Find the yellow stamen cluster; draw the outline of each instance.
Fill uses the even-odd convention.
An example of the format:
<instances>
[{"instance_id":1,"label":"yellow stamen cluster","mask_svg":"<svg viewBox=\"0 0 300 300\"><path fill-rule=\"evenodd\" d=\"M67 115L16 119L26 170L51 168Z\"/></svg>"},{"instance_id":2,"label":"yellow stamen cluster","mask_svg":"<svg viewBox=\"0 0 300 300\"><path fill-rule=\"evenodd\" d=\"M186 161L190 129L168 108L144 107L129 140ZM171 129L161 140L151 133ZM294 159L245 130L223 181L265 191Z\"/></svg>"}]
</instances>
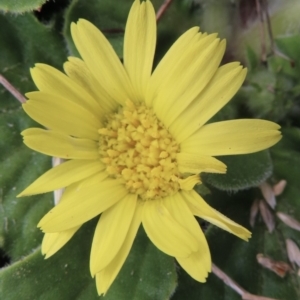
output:
<instances>
[{"instance_id":1,"label":"yellow stamen cluster","mask_svg":"<svg viewBox=\"0 0 300 300\"><path fill-rule=\"evenodd\" d=\"M132 102L127 101L126 106L117 113L108 116L106 126L103 128L99 129L99 151L103 162L107 165L106 169L110 176L119 179L123 182L130 193L138 194L140 198L144 200L162 198L172 194L179 190L179 174L176 161L176 155L179 151L179 146L161 122L157 118L153 111L143 105L135 106Z\"/></svg>"}]
</instances>

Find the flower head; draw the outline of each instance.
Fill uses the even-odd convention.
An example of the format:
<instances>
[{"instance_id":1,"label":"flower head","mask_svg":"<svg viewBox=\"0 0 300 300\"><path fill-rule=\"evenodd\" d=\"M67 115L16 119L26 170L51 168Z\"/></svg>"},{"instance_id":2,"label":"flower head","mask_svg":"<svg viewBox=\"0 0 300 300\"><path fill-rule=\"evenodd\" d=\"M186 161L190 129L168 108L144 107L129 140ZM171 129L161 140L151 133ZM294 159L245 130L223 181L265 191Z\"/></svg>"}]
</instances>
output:
<instances>
[{"instance_id":1,"label":"flower head","mask_svg":"<svg viewBox=\"0 0 300 300\"><path fill-rule=\"evenodd\" d=\"M280 140L279 125L263 120L235 120L204 124L227 103L243 83L247 71L236 62L219 67L225 48L225 41L212 34L201 33L197 27L190 29L177 40L152 73L152 67L156 41L156 27L155 12L150 1L142 2L135 0L130 11L125 32L123 65L102 33L88 21L82 19L71 26L72 37L82 58L69 57L64 66L65 74L47 65L37 64L30 72L39 91L27 93L28 101L23 107L28 115L48 129L32 128L23 131L24 143L32 149L45 154L66 159L64 163L48 171L22 192L20 196L49 192L57 189L66 188L60 202L37 224L45 233L41 251L48 257L54 254L70 239L83 223L101 214L93 239L90 262L91 274L96 276L98 294L106 293L122 266L129 252L138 229L142 224L149 238L162 251L176 258L179 264L196 280L204 282L211 269L211 259L206 239L194 216L202 218L246 240L250 237L250 232L210 207L193 189L195 184L202 183L199 175L203 172L226 173L226 165L213 156L251 153L268 148Z\"/></svg>"}]
</instances>

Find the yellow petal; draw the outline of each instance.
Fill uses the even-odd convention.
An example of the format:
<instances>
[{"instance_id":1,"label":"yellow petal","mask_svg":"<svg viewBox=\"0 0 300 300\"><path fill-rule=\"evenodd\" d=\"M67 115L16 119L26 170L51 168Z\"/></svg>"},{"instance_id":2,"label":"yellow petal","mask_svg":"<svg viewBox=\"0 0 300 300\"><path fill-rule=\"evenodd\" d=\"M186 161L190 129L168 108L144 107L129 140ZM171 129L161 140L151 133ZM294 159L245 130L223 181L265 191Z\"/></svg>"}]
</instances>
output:
<instances>
[{"instance_id":1,"label":"yellow petal","mask_svg":"<svg viewBox=\"0 0 300 300\"><path fill-rule=\"evenodd\" d=\"M75 82L87 91L97 102L102 112L110 113L116 110L118 106L117 102L112 98L109 95L105 90L102 85L99 84L96 79L87 67L85 63L80 59L76 57L69 57L67 62L64 63L64 69L67 75Z\"/></svg>"},{"instance_id":2,"label":"yellow petal","mask_svg":"<svg viewBox=\"0 0 300 300\"><path fill-rule=\"evenodd\" d=\"M45 260L54 254L59 250L70 240L80 227L81 226L77 226L68 230L55 233L46 233L43 238L41 250L43 255L47 255L45 257Z\"/></svg>"},{"instance_id":3,"label":"yellow petal","mask_svg":"<svg viewBox=\"0 0 300 300\"><path fill-rule=\"evenodd\" d=\"M202 34L198 32L200 27L194 27L189 30L179 37L176 41L171 47L155 69L150 79L149 84L147 90L145 102L148 107L152 107L152 101L156 96L165 78L171 73L173 69L181 58L181 56L177 53L181 53L194 45L194 43L198 40L200 35Z\"/></svg>"},{"instance_id":4,"label":"yellow petal","mask_svg":"<svg viewBox=\"0 0 300 300\"><path fill-rule=\"evenodd\" d=\"M163 200L152 200L145 202L143 211L142 222L145 230L148 236L156 247L167 254L172 256L181 257L187 257L193 252L198 251L198 243L194 236L173 218L163 203Z\"/></svg>"},{"instance_id":5,"label":"yellow petal","mask_svg":"<svg viewBox=\"0 0 300 300\"><path fill-rule=\"evenodd\" d=\"M126 26L124 40L124 66L130 78L136 93L137 100L144 101L145 90L151 74L154 54L156 43L156 18L154 9L150 1L142 2L140 4L140 0L135 0L129 14Z\"/></svg>"},{"instance_id":6,"label":"yellow petal","mask_svg":"<svg viewBox=\"0 0 300 300\"><path fill-rule=\"evenodd\" d=\"M206 279L208 275L208 271L204 268L204 264L208 262L211 264L211 259L210 254L207 254L207 252L204 252L204 249L200 248L198 252L192 253L189 257L185 258L180 258L176 257L176 259L183 269L193 278L198 281L203 283L206 282ZM204 234L202 238L206 241Z\"/></svg>"},{"instance_id":7,"label":"yellow petal","mask_svg":"<svg viewBox=\"0 0 300 300\"><path fill-rule=\"evenodd\" d=\"M92 186L94 186L102 182L108 177L108 173L106 171L102 171L97 173L77 182L71 184L64 189L60 202L66 200L64 199L69 199L73 197L74 196L75 197L79 190Z\"/></svg>"},{"instance_id":8,"label":"yellow petal","mask_svg":"<svg viewBox=\"0 0 300 300\"><path fill-rule=\"evenodd\" d=\"M169 107L165 112L166 113L165 118L167 121L166 126L170 126L180 115L183 109L191 103L207 85L217 70L225 51L225 39L220 42L218 38L210 43L205 41L212 37L210 35L203 40L204 45L201 46L201 50L204 48L195 61L185 72L182 68L182 74L186 72L185 76L181 76L180 81L175 86L172 91L168 96L170 100Z\"/></svg>"},{"instance_id":9,"label":"yellow petal","mask_svg":"<svg viewBox=\"0 0 300 300\"><path fill-rule=\"evenodd\" d=\"M251 153L263 150L272 146L281 139L281 133L277 130L281 127L275 123L266 120L250 119L242 119L238 120L224 121L205 125L187 139L181 143L181 151L203 155L215 156L224 155L230 155Z\"/></svg>"},{"instance_id":10,"label":"yellow petal","mask_svg":"<svg viewBox=\"0 0 300 300\"><path fill-rule=\"evenodd\" d=\"M179 172L184 173L197 173L197 174L202 172L219 173L226 173L226 165L222 162L210 156L209 156L187 153L186 153L181 152L176 154L176 160L178 164L178 168Z\"/></svg>"},{"instance_id":11,"label":"yellow petal","mask_svg":"<svg viewBox=\"0 0 300 300\"><path fill-rule=\"evenodd\" d=\"M29 99L23 106L24 109L29 116L36 121L49 129L56 130L75 137L97 140L99 139L98 129L103 127L100 116L97 118L87 110L73 102L58 96L41 92L33 92L25 94Z\"/></svg>"},{"instance_id":12,"label":"yellow petal","mask_svg":"<svg viewBox=\"0 0 300 300\"><path fill-rule=\"evenodd\" d=\"M127 257L131 248L139 227L141 223L142 213L143 206L141 202L138 202L136 208L132 221L128 230L127 235L122 246L117 254L111 262L105 269L100 272L96 274L96 280L97 290L99 295L106 293L113 282L117 276Z\"/></svg>"},{"instance_id":13,"label":"yellow petal","mask_svg":"<svg viewBox=\"0 0 300 300\"><path fill-rule=\"evenodd\" d=\"M192 190L196 184L201 183L201 181L199 175L193 175L183 179L179 179L180 188L183 190Z\"/></svg>"},{"instance_id":14,"label":"yellow petal","mask_svg":"<svg viewBox=\"0 0 300 300\"><path fill-rule=\"evenodd\" d=\"M208 205L195 191L191 191L187 192L183 191L182 194L184 197L193 214L231 233L239 237L244 240L249 241L247 240L251 237L251 233L245 228L236 223L225 216Z\"/></svg>"},{"instance_id":15,"label":"yellow petal","mask_svg":"<svg viewBox=\"0 0 300 300\"><path fill-rule=\"evenodd\" d=\"M36 180L28 187L24 191L18 195L18 197L44 193L65 187L75 182L79 181L88 177L103 170L104 170L105 166L98 160L94 161L80 160L72 160L63 163L53 168L45 173Z\"/></svg>"},{"instance_id":16,"label":"yellow petal","mask_svg":"<svg viewBox=\"0 0 300 300\"><path fill-rule=\"evenodd\" d=\"M177 261L182 267L191 277L200 282L205 282L209 272L211 272L211 258L209 248L205 236L200 228L198 224L195 219L195 221L198 226L197 232L195 224L194 227L194 233L196 231L199 244L199 250L193 253L188 257L184 258L176 257ZM183 209L183 206L179 208L176 210L180 213ZM193 213L188 209L190 214ZM178 193L180 196L182 195Z\"/></svg>"},{"instance_id":17,"label":"yellow petal","mask_svg":"<svg viewBox=\"0 0 300 300\"><path fill-rule=\"evenodd\" d=\"M77 84L60 71L48 65L44 64L36 64L34 68L31 69L31 75L35 83L39 90L49 94L55 95L71 101L89 110L93 114L99 111L100 107L90 94L88 94L85 88L83 88Z\"/></svg>"},{"instance_id":18,"label":"yellow petal","mask_svg":"<svg viewBox=\"0 0 300 300\"><path fill-rule=\"evenodd\" d=\"M24 143L30 148L41 153L52 156L67 159L92 159L94 160L99 158L98 147L97 142L92 140L75 138L69 136L59 132L55 131L47 130L36 128L25 129L22 133L24 139Z\"/></svg>"},{"instance_id":19,"label":"yellow petal","mask_svg":"<svg viewBox=\"0 0 300 300\"><path fill-rule=\"evenodd\" d=\"M105 171L97 173L96 174L91 176L84 180L78 182L78 184L76 190L80 190L80 189L88 187L99 184L99 183L103 181L108 177L108 173Z\"/></svg>"},{"instance_id":20,"label":"yellow petal","mask_svg":"<svg viewBox=\"0 0 300 300\"><path fill-rule=\"evenodd\" d=\"M124 68L112 47L103 34L92 24L81 18L77 23L78 24L72 23L71 28L71 34L77 49L89 69L97 80L99 85L101 85L106 91L109 96L123 106L127 99L134 101L134 96L132 86L127 74Z\"/></svg>"},{"instance_id":21,"label":"yellow petal","mask_svg":"<svg viewBox=\"0 0 300 300\"><path fill-rule=\"evenodd\" d=\"M187 105L203 90L217 70L225 49L225 42L215 38L215 35L210 35L202 38L191 48L187 48L187 50L181 54L179 52L178 56L182 55L182 57L169 75L165 78L162 86L157 95L153 101L153 107L155 112L160 119L163 120L165 125L169 127L173 121L181 113L181 107Z\"/></svg>"},{"instance_id":22,"label":"yellow petal","mask_svg":"<svg viewBox=\"0 0 300 300\"><path fill-rule=\"evenodd\" d=\"M210 253L206 239L199 225L191 211L185 201L180 192L163 200L166 207L174 219L194 236L194 237L198 242L198 251L192 253L189 257L185 258L177 258L178 261L188 273L199 281L203 280L207 277L207 273L211 270L211 260ZM193 266L193 262L195 263Z\"/></svg>"},{"instance_id":23,"label":"yellow petal","mask_svg":"<svg viewBox=\"0 0 300 300\"><path fill-rule=\"evenodd\" d=\"M137 195L133 194L128 194L125 198L120 201L102 213L96 228L92 244L90 263L90 269L92 276L101 271L112 261L119 251L127 235L134 214L137 201Z\"/></svg>"},{"instance_id":24,"label":"yellow petal","mask_svg":"<svg viewBox=\"0 0 300 300\"><path fill-rule=\"evenodd\" d=\"M171 125L169 130L175 136L178 144L188 137L203 125L225 105L235 94L241 86L246 76L247 70L242 68L236 61L225 65L219 68L211 80L205 88L192 102L180 107L180 116L175 119Z\"/></svg>"},{"instance_id":25,"label":"yellow petal","mask_svg":"<svg viewBox=\"0 0 300 300\"><path fill-rule=\"evenodd\" d=\"M98 215L125 197L128 192L123 185L118 184L116 180L106 180L96 185L83 188L71 194L52 209L42 218L38 225L43 231L48 233L62 231L78 226Z\"/></svg>"}]
</instances>

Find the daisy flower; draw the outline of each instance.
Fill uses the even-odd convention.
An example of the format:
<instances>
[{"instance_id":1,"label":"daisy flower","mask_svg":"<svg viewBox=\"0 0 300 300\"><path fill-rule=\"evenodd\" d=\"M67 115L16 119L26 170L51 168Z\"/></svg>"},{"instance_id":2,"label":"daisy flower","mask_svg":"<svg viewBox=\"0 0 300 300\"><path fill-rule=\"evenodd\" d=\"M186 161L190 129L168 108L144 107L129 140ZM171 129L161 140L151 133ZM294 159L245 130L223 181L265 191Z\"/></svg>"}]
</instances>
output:
<instances>
[{"instance_id":1,"label":"daisy flower","mask_svg":"<svg viewBox=\"0 0 300 300\"><path fill-rule=\"evenodd\" d=\"M68 242L82 224L100 215L91 247L90 264L91 275L95 276L98 293L105 294L113 282L126 259L140 225L157 248L176 259L183 269L199 282L204 282L211 269L211 258L206 239L194 216L200 217L245 240L251 236L250 232L212 208L192 188L201 182L201 172L226 173L226 165L214 156L250 153L266 149L280 140L279 125L263 120L243 119L206 124L232 97L242 85L247 72L237 61L218 67L225 51L225 41L218 38L216 34L200 33L198 26L188 30L177 40L152 73L156 39L156 22L154 9L150 1L142 2L135 0L129 13L125 31L123 65L103 34L91 23L82 19L71 25L71 35L82 58L70 57L64 65L65 74L46 64L36 64L30 73L39 91L27 93L28 102L22 106L28 115L47 129L31 128L22 132L24 142L29 148L47 155L66 159L64 163L49 170L23 191L19 196L38 194L65 188L61 201L42 218L38 225L45 234L42 245L42 252L48 258Z\"/></svg>"}]
</instances>

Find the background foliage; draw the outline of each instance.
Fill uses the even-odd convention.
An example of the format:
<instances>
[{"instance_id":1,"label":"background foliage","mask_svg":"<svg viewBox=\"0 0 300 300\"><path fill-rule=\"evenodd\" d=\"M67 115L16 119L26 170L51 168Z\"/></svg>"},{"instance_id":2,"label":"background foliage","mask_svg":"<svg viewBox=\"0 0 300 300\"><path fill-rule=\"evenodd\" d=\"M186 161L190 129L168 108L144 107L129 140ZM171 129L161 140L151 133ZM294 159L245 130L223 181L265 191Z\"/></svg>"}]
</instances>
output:
<instances>
[{"instance_id":1,"label":"background foliage","mask_svg":"<svg viewBox=\"0 0 300 300\"><path fill-rule=\"evenodd\" d=\"M174 0L158 23L158 41L155 63L159 60L179 35L192 26L200 25L202 30L210 32L218 31L220 36L227 39L228 49L223 62L240 60L248 67L249 71L245 84L235 98L214 117L213 121L244 117L263 118L275 121L282 125L284 137L281 142L270 150L255 154L220 158L228 165L228 173L224 175L211 174L203 175L204 186L196 188L213 207L252 230L253 236L248 244L219 229L199 220L208 240L214 263L218 266L250 293L278 299L294 300L300 298L299 266L289 261L285 241L290 238L300 247L300 233L277 218L276 213L284 213L296 220L300 220L300 192L299 177L300 155L300 35L300 3L296 0L275 0L268 3L264 0ZM52 193L17 199L15 195L51 166L50 159L26 148L22 143L20 131L33 125L33 121L26 116L20 104L0 85L0 255L1 259L0 280L0 299L50 299L98 299L94 281L90 276L88 268L89 253L95 220L86 224L64 248L48 260L44 260L40 252L42 234L36 227L37 222L53 204ZM0 71L22 94L35 89L28 70L37 62L47 63L61 70L68 55L78 55L70 36L70 23L84 17L91 21L105 33L121 59L124 27L132 0L64 0L58 1L24 0L20 1L0 0ZM206 284L200 284L192 279L169 257L156 249L148 240L144 232L140 230L131 252L117 279L107 294L105 299L150 299L196 299L242 299L239 295L212 274ZM283 179L287 181L287 186L277 198L275 207L268 204L259 186L266 182L271 186ZM271 269L257 262L257 254L262 254L276 262ZM276 274L276 263L288 266L283 277ZM257 201L265 203L256 215L255 222L253 217ZM162 4L163 0L154 0L156 11ZM260 22L260 11L265 22ZM254 228L250 227L250 214Z\"/></svg>"}]
</instances>

